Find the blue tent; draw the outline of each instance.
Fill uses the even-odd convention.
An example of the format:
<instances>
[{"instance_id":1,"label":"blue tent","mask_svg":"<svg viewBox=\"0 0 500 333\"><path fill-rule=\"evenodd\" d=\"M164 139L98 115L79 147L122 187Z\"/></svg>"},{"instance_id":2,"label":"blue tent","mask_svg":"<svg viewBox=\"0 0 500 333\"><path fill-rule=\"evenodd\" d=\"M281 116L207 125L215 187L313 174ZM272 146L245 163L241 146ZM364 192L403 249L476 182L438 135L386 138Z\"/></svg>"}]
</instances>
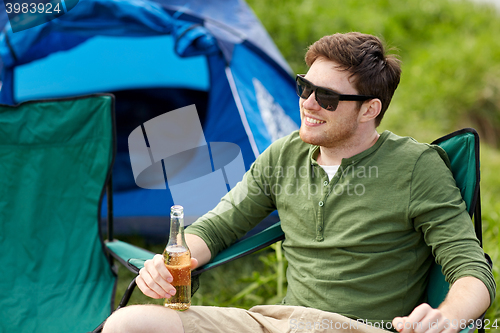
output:
<instances>
[{"instance_id":1,"label":"blue tent","mask_svg":"<svg viewBox=\"0 0 500 333\"><path fill-rule=\"evenodd\" d=\"M81 0L71 11L53 21L13 34L4 11L0 23L7 23L0 37L1 79L0 104L16 104L27 100L65 97L101 92L110 92L116 96L117 146L118 152L114 169L114 215L120 217L166 216L173 201L170 191L160 191L141 188L137 185L132 171L127 140L132 131L142 126L145 122L166 112L194 104L198 112L206 142L224 142L236 144L240 148L245 170L271 142L297 128L300 123L297 98L294 91L294 80L290 69L263 27L246 4L239 0L188 0Z\"/></svg>"}]
</instances>

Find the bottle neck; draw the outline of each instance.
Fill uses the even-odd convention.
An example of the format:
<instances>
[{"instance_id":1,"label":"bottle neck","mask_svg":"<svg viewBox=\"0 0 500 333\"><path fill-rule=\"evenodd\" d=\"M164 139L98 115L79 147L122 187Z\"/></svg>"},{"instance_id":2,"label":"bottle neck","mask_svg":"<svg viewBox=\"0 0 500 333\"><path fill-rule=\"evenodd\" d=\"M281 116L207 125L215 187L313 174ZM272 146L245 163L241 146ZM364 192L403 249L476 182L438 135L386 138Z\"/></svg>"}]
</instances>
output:
<instances>
[{"instance_id":1,"label":"bottle neck","mask_svg":"<svg viewBox=\"0 0 500 333\"><path fill-rule=\"evenodd\" d=\"M171 246L172 247L182 246L186 247L186 244L184 236L184 222L182 217L171 217L170 224L170 233L168 242L167 247Z\"/></svg>"}]
</instances>

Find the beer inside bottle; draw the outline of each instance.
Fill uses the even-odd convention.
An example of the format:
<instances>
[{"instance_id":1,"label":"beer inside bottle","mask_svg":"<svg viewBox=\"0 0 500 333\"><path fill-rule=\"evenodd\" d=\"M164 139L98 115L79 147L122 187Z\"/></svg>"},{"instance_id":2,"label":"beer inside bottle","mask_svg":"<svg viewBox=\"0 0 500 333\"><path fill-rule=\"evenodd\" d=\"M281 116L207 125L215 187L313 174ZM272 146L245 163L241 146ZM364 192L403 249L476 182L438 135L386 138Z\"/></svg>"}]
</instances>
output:
<instances>
[{"instance_id":1,"label":"beer inside bottle","mask_svg":"<svg viewBox=\"0 0 500 333\"><path fill-rule=\"evenodd\" d=\"M185 310L189 308L191 304L191 255L184 238L183 207L175 204L171 209L171 223L169 240L167 245L163 254L165 264L173 278L172 285L176 290L175 295L165 299L164 305L175 310Z\"/></svg>"}]
</instances>

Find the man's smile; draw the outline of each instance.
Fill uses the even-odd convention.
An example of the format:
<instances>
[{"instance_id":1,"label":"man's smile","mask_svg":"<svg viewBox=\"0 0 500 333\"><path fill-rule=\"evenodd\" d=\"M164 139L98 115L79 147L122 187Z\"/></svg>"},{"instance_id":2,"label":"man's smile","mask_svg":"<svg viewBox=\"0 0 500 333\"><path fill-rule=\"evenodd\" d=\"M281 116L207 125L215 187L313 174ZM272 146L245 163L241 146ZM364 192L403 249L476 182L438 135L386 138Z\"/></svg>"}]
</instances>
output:
<instances>
[{"instance_id":1,"label":"man's smile","mask_svg":"<svg viewBox=\"0 0 500 333\"><path fill-rule=\"evenodd\" d=\"M319 120L308 116L304 116L305 121L308 123L313 125L326 123L326 121Z\"/></svg>"}]
</instances>

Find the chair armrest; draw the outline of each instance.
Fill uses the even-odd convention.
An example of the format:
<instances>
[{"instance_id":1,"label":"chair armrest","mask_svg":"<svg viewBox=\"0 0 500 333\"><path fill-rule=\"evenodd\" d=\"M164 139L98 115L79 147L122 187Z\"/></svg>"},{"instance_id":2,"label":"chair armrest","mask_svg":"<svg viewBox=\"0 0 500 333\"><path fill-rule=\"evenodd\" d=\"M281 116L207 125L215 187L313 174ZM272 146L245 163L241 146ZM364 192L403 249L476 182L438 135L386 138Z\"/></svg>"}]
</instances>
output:
<instances>
[{"instance_id":1,"label":"chair armrest","mask_svg":"<svg viewBox=\"0 0 500 333\"><path fill-rule=\"evenodd\" d=\"M285 238L284 234L281 228L281 222L277 222L271 226L252 236L235 243L228 248L218 254L212 261L193 271L192 275L197 275L208 270L255 252Z\"/></svg>"},{"instance_id":2,"label":"chair armrest","mask_svg":"<svg viewBox=\"0 0 500 333\"><path fill-rule=\"evenodd\" d=\"M109 253L131 271L138 274L139 269L143 267L144 261L148 259L152 259L155 253L146 250L122 241L116 240L106 242L105 244ZM141 258L143 264L138 268L129 264L130 258Z\"/></svg>"},{"instance_id":3,"label":"chair armrest","mask_svg":"<svg viewBox=\"0 0 500 333\"><path fill-rule=\"evenodd\" d=\"M280 240L284 240L284 234L281 228L281 223L277 222L271 226L252 236L237 242L217 255L212 261L197 269L192 272L193 277L203 272L257 251L270 245ZM133 272L137 273L144 265L145 260L150 259L155 255L146 250L144 254L135 256L124 256L128 259L122 262ZM126 252L128 255L129 247L133 247L132 245L118 241L120 243L113 246L113 251ZM109 244L114 244L111 241Z\"/></svg>"}]
</instances>

